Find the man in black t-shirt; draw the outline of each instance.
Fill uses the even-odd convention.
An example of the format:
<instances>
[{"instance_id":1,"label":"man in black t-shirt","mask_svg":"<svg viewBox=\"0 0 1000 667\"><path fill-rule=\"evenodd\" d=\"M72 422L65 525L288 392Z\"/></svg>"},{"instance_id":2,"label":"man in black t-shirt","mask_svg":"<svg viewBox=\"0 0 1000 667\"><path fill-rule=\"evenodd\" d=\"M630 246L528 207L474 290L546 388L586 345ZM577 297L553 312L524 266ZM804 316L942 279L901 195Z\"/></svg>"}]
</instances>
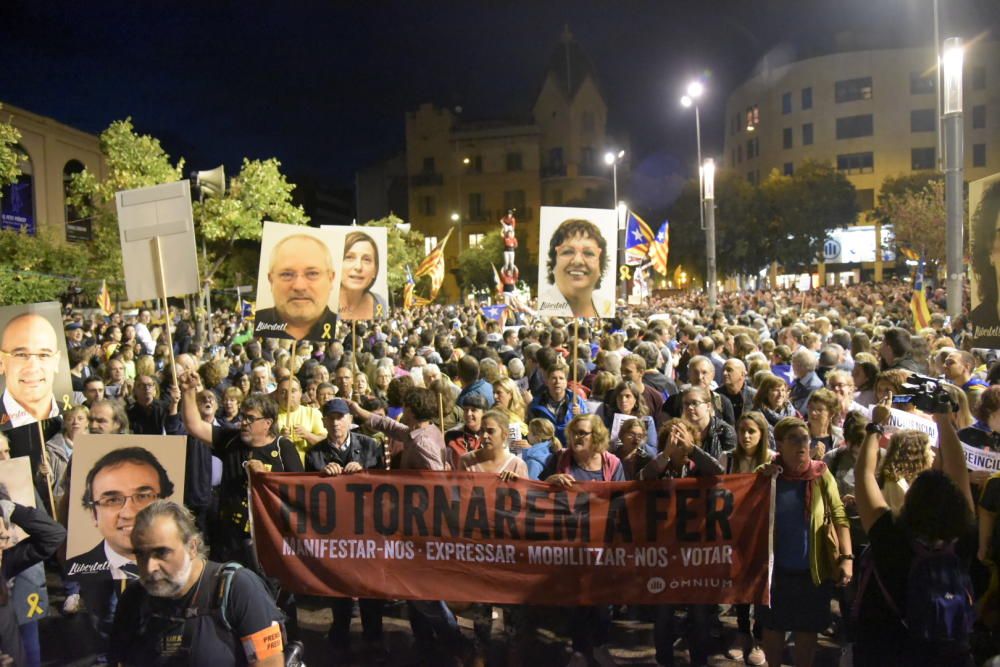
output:
<instances>
[{"instance_id":1,"label":"man in black t-shirt","mask_svg":"<svg viewBox=\"0 0 1000 667\"><path fill-rule=\"evenodd\" d=\"M271 398L255 393L245 399L241 408L240 428L234 429L214 426L200 415L197 403L197 374L190 371L179 378L182 391L181 412L187 433L199 441L211 444L212 451L222 460L222 478L220 488L220 515L218 540L213 536L213 556L223 560L237 560L245 565L252 562L247 501L247 472L304 472L303 465L294 445L289 439L276 435L277 405Z\"/></svg>"},{"instance_id":2,"label":"man in black t-shirt","mask_svg":"<svg viewBox=\"0 0 1000 667\"><path fill-rule=\"evenodd\" d=\"M135 665L211 665L215 667L254 665L277 667L284 665L282 616L262 581L250 570L239 568L227 574L220 564L205 559L203 541L195 526L193 515L182 506L168 501L157 501L138 513L131 537L139 569L139 583L130 585L119 602L110 642L112 664Z\"/></svg>"}]
</instances>

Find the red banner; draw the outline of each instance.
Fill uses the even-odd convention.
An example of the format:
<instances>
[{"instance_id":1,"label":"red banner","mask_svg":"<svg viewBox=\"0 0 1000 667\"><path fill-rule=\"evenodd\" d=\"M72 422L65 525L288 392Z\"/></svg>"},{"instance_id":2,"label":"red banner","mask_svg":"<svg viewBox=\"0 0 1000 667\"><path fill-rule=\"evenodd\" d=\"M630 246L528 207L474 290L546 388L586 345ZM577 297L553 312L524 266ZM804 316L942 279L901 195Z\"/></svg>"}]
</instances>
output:
<instances>
[{"instance_id":1,"label":"red banner","mask_svg":"<svg viewBox=\"0 0 1000 667\"><path fill-rule=\"evenodd\" d=\"M293 592L312 595L410 599L444 599L457 602L560 604L765 603L768 595L770 481L758 475L733 475L714 478L612 483L576 483L570 490L534 481L503 482L490 474L395 471L359 473L330 478L312 474L279 473L254 475L251 496L255 544L263 569Z\"/></svg>"}]
</instances>

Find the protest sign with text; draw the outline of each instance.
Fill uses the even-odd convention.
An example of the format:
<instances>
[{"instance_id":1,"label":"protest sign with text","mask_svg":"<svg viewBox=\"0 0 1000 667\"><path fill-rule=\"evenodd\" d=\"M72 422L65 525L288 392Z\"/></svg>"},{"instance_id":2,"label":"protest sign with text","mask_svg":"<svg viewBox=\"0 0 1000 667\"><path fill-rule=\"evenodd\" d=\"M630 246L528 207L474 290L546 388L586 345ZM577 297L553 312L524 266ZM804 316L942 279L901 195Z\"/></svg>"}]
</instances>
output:
<instances>
[{"instance_id":1,"label":"protest sign with text","mask_svg":"<svg viewBox=\"0 0 1000 667\"><path fill-rule=\"evenodd\" d=\"M713 478L611 483L576 483L569 489L532 481L502 482L494 474L409 472L366 472L336 477L287 473L254 475L251 492L255 544L262 567L291 591L302 594L407 599L446 599L458 602L556 604L765 603L768 595L768 527L770 514L770 479L755 475L734 475Z\"/></svg>"}]
</instances>

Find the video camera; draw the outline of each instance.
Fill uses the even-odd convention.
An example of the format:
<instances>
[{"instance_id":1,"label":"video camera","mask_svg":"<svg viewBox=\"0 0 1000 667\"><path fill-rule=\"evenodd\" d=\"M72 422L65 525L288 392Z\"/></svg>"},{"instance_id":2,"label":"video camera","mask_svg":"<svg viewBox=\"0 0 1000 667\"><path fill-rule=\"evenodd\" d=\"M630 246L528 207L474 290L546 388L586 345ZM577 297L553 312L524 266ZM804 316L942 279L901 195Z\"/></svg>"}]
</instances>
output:
<instances>
[{"instance_id":1,"label":"video camera","mask_svg":"<svg viewBox=\"0 0 1000 667\"><path fill-rule=\"evenodd\" d=\"M945 413L958 411L959 407L942 385L940 381L934 378L916 373L912 373L901 387L902 394L912 398L908 402L913 404L918 409L928 413Z\"/></svg>"}]
</instances>

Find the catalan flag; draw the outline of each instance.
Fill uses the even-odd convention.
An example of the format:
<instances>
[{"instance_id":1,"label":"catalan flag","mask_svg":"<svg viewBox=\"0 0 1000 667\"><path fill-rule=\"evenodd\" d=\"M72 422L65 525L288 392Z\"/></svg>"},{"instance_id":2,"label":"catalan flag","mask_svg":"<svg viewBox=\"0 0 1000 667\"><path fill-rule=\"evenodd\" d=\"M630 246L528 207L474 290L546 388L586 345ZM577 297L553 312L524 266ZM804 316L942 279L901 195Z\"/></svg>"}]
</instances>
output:
<instances>
[{"instance_id":1,"label":"catalan flag","mask_svg":"<svg viewBox=\"0 0 1000 667\"><path fill-rule=\"evenodd\" d=\"M414 273L414 278L418 278L425 275L429 276L431 280L431 290L428 298L428 302L433 301L436 297L444 280L445 274L445 261L443 251L449 239L453 229L450 228L444 239L438 243L435 247L422 261Z\"/></svg>"},{"instance_id":2,"label":"catalan flag","mask_svg":"<svg viewBox=\"0 0 1000 667\"><path fill-rule=\"evenodd\" d=\"M241 316L244 319L253 319L255 311L255 304L256 303L244 300L241 298L240 300Z\"/></svg>"},{"instance_id":3,"label":"catalan flag","mask_svg":"<svg viewBox=\"0 0 1000 667\"><path fill-rule=\"evenodd\" d=\"M655 238L650 242L649 255L654 269L662 275L667 275L667 270L669 254L669 222L664 220Z\"/></svg>"},{"instance_id":4,"label":"catalan flag","mask_svg":"<svg viewBox=\"0 0 1000 667\"><path fill-rule=\"evenodd\" d=\"M923 273L924 269L924 263L921 257L915 275L910 307L914 320L915 331L919 331L930 326L930 321L931 317L925 294L923 283L924 277Z\"/></svg>"},{"instance_id":5,"label":"catalan flag","mask_svg":"<svg viewBox=\"0 0 1000 667\"><path fill-rule=\"evenodd\" d=\"M496 290L498 294L503 294L503 283L500 274L497 269L495 265L491 263L492 268L494 277Z\"/></svg>"},{"instance_id":6,"label":"catalan flag","mask_svg":"<svg viewBox=\"0 0 1000 667\"><path fill-rule=\"evenodd\" d=\"M101 289L98 296L98 305L105 315L111 315L114 311L114 307L108 288L106 284L106 280L102 280Z\"/></svg>"},{"instance_id":7,"label":"catalan flag","mask_svg":"<svg viewBox=\"0 0 1000 667\"><path fill-rule=\"evenodd\" d=\"M626 231L625 258L627 264L638 264L643 262L649 253L651 243L654 239L654 234L646 222L633 212L629 211L627 216Z\"/></svg>"}]
</instances>

